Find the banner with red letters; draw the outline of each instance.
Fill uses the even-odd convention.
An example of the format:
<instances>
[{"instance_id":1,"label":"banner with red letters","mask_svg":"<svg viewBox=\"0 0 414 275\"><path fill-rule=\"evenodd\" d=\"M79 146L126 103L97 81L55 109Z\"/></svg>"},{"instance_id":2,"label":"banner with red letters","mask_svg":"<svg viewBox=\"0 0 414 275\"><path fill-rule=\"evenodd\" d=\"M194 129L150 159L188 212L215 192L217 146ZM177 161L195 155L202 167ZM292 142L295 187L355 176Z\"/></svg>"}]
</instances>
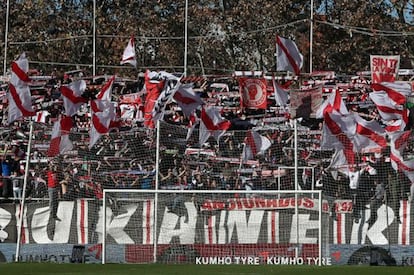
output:
<instances>
[{"instance_id":1,"label":"banner with red letters","mask_svg":"<svg viewBox=\"0 0 414 275\"><path fill-rule=\"evenodd\" d=\"M398 74L400 63L400 55L391 55L387 56L381 55L370 55L371 77L371 83L392 82L396 80Z\"/></svg>"}]
</instances>

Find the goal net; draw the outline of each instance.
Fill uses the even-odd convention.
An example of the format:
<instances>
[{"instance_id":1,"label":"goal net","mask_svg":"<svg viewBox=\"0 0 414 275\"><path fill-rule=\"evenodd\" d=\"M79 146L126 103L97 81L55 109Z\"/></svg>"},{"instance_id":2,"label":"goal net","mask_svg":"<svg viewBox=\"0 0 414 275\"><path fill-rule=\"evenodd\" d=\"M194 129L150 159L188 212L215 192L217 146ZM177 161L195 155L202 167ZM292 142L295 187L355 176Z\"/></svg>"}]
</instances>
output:
<instances>
[{"instance_id":1,"label":"goal net","mask_svg":"<svg viewBox=\"0 0 414 275\"><path fill-rule=\"evenodd\" d=\"M102 244L105 237L106 262L154 262L191 261L195 259L181 255L189 249L200 257L228 254L222 258L197 258L206 261L229 261L236 252L253 257L260 257L270 251L286 260L292 259L292 263L309 252L314 256L321 247L322 259L330 256L333 264L366 264L373 249L379 249L402 265L408 256L406 248L412 244L413 225L412 221L413 205L410 195L410 181L403 171L396 172L391 165L390 152L357 154L355 167L360 174L340 172L345 167L333 165L332 151L320 150L317 142L310 144L321 132L297 131L297 157L290 128L258 130L262 136L268 136L273 143L266 151L246 160L242 157L247 131L228 130L218 141L211 137L206 144L199 146L197 128L189 136L187 127L165 123L150 131L141 127L131 127L126 130L103 135L92 148L88 148L88 122L77 118L76 127L70 134L74 149L56 157L46 156L52 127L35 123L28 170L27 185L21 200L13 189L13 182L17 179L16 187L21 186L25 169L27 140L21 139L17 145L3 146L6 161L18 160L18 173L10 176L2 175L2 203L0 207L0 240L6 260L13 261L18 254L19 261L102 262ZM321 238L317 238L318 227L303 229L302 223L296 223L296 217L305 218L305 226L315 225L318 221L317 210L305 208L310 203L317 205L319 191L323 193ZM48 190L48 173L52 167L58 181L57 195L52 205ZM378 181L384 185L385 193L379 200L372 200ZM179 216L168 208L177 196L175 202L183 211ZM411 135L403 158L411 157L413 145ZM6 136L21 136L17 129L9 129ZM111 192L103 201L103 191L117 189L121 193ZM20 124L19 130L29 136L28 128ZM295 215L295 193L298 197L298 215ZM23 219L20 219L21 203L25 201ZM242 208L227 209L226 203ZM293 161L299 157L297 171ZM355 175L359 179L355 182L350 180ZM108 228L102 232L104 223Z\"/></svg>"},{"instance_id":2,"label":"goal net","mask_svg":"<svg viewBox=\"0 0 414 275\"><path fill-rule=\"evenodd\" d=\"M302 264L319 265L328 260L327 253L327 213L322 211L323 205L320 191L235 191L215 190L127 190L110 189L104 190L102 236L102 263L115 263L122 254L128 263L182 263L205 264Z\"/></svg>"}]
</instances>

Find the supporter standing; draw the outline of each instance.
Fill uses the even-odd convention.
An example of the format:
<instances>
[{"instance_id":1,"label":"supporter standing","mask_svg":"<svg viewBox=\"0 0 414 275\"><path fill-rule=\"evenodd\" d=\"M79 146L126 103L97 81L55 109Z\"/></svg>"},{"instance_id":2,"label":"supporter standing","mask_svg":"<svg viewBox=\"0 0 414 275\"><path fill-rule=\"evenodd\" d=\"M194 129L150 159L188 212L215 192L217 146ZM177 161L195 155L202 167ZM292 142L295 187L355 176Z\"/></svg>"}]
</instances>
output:
<instances>
[{"instance_id":1,"label":"supporter standing","mask_svg":"<svg viewBox=\"0 0 414 275\"><path fill-rule=\"evenodd\" d=\"M50 216L54 219L58 221L61 221L59 217L57 217L58 199L58 183L59 185L57 174L57 169L56 165L52 164L50 164L47 173L47 182L49 198L49 202Z\"/></svg>"},{"instance_id":2,"label":"supporter standing","mask_svg":"<svg viewBox=\"0 0 414 275\"><path fill-rule=\"evenodd\" d=\"M21 200L22 194L22 178L18 175L16 171L14 171L11 176L11 179L13 191L13 198L15 203Z\"/></svg>"},{"instance_id":3,"label":"supporter standing","mask_svg":"<svg viewBox=\"0 0 414 275\"><path fill-rule=\"evenodd\" d=\"M377 219L378 215L378 210L383 203L384 201L385 192L386 192L384 184L378 181L375 181L375 192L372 198L371 197L370 210L370 217L367 222L369 227L369 228L374 224Z\"/></svg>"},{"instance_id":4,"label":"supporter standing","mask_svg":"<svg viewBox=\"0 0 414 275\"><path fill-rule=\"evenodd\" d=\"M12 170L12 163L11 165L12 160L10 156L5 156L2 160L1 165L2 171L2 175L3 189L2 196L7 199L10 196L11 186L10 178Z\"/></svg>"}]
</instances>

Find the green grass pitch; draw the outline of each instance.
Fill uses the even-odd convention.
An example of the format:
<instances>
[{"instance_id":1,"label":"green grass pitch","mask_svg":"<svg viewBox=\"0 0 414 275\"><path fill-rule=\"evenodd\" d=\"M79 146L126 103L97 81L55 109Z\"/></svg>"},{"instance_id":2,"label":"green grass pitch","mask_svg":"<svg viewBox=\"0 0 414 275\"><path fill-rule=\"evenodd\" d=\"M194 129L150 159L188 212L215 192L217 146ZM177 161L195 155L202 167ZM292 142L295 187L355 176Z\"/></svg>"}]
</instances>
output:
<instances>
[{"instance_id":1,"label":"green grass pitch","mask_svg":"<svg viewBox=\"0 0 414 275\"><path fill-rule=\"evenodd\" d=\"M5 264L0 264L0 274L11 275L37 274L42 275L52 274L56 275L60 274L69 275L75 274L90 275L112 275L116 274L163 275L176 274L205 275L203 274L226 275L234 274L243 275L264 275L275 274L282 275L286 274L305 275L346 275L350 274L355 275L367 275L371 274L380 275L384 274L403 275L414 274L414 267L395 267L373 266L326 266L322 267L310 266L257 266L235 265L189 265L143 264L139 265L125 264L108 264L104 265L98 264L60 264L38 263L9 263Z\"/></svg>"}]
</instances>

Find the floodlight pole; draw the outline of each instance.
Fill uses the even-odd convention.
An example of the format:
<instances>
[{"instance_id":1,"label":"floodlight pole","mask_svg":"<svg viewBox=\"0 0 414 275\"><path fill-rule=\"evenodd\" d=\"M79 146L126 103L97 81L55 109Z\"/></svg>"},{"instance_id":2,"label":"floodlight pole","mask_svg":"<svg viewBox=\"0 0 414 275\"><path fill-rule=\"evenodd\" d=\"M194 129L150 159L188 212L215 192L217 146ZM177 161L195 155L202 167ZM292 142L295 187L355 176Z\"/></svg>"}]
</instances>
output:
<instances>
[{"instance_id":1,"label":"floodlight pole","mask_svg":"<svg viewBox=\"0 0 414 275\"><path fill-rule=\"evenodd\" d=\"M93 60L93 77L95 77L96 73L96 0L94 0L93 3L93 54L92 52Z\"/></svg>"},{"instance_id":2,"label":"floodlight pole","mask_svg":"<svg viewBox=\"0 0 414 275\"><path fill-rule=\"evenodd\" d=\"M18 221L19 223L18 229L16 249L15 262L18 262L19 260L21 241L22 230L24 218L25 216L24 212L25 206L25 199L28 179L29 173L30 161L31 147L33 131L33 126L34 122L30 120L30 125L29 138L27 147L26 156L25 170L23 187L21 199L19 206L20 211L18 215L19 219Z\"/></svg>"},{"instance_id":3,"label":"floodlight pole","mask_svg":"<svg viewBox=\"0 0 414 275\"><path fill-rule=\"evenodd\" d=\"M185 13L184 32L184 65L183 76L186 77L187 75L187 64L188 46L188 0L185 0Z\"/></svg>"},{"instance_id":4,"label":"floodlight pole","mask_svg":"<svg viewBox=\"0 0 414 275\"><path fill-rule=\"evenodd\" d=\"M9 20L10 2L11 1L7 0L6 7L6 13L5 32L4 53L3 72L3 76L6 76L7 70L7 61L8 43Z\"/></svg>"},{"instance_id":5,"label":"floodlight pole","mask_svg":"<svg viewBox=\"0 0 414 275\"><path fill-rule=\"evenodd\" d=\"M311 5L310 10L310 37L309 56L309 73L311 74L313 70L313 39L314 17L314 13L313 9L314 5L314 0L311 0L310 5Z\"/></svg>"}]
</instances>

